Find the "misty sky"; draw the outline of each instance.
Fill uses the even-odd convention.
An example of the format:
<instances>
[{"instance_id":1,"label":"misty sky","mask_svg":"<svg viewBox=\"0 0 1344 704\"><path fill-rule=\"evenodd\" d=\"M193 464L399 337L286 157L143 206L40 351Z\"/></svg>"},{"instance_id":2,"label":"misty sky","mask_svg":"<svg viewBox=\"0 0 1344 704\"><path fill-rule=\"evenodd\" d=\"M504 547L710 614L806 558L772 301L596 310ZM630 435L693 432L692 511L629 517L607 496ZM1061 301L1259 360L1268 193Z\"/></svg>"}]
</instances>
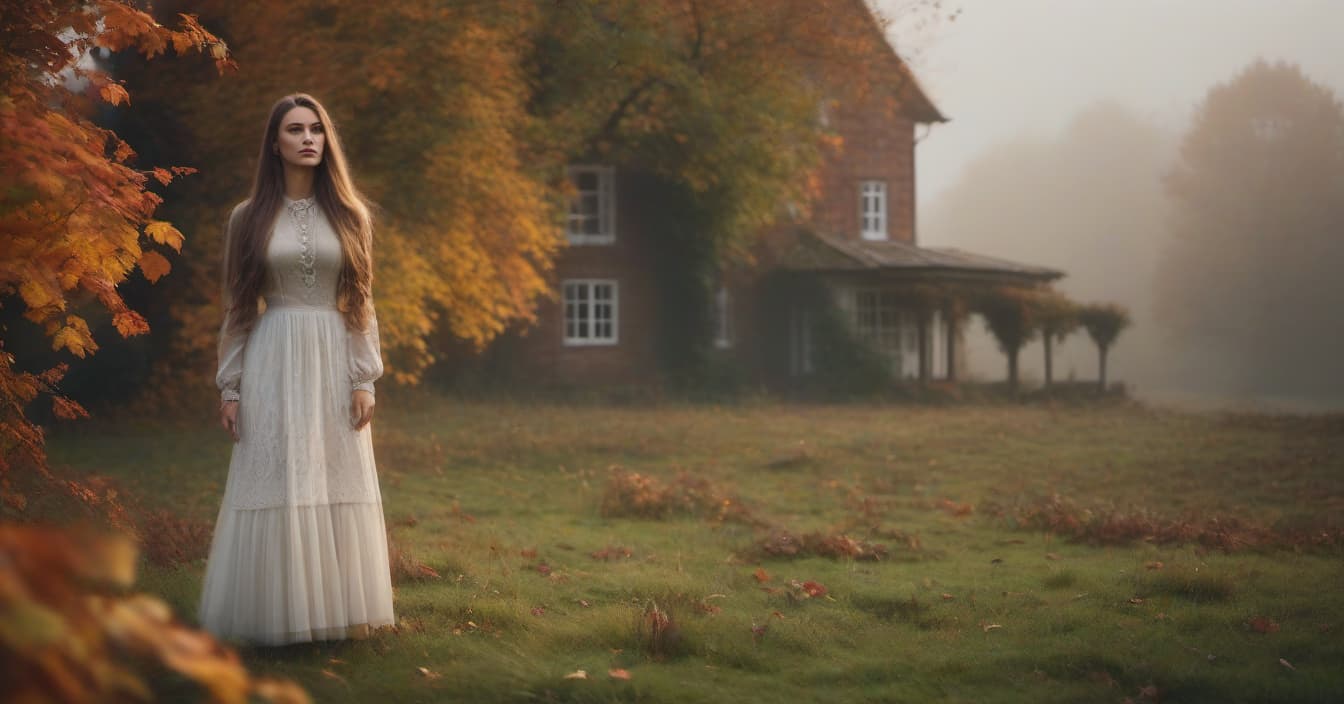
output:
<instances>
[{"instance_id":1,"label":"misty sky","mask_svg":"<svg viewBox=\"0 0 1344 704\"><path fill-rule=\"evenodd\" d=\"M934 127L917 148L919 202L927 205L954 182L964 165L989 145L1023 133L1054 135L1086 106L1109 98L1180 133L1187 127L1190 111L1213 85L1231 78L1256 57L1298 63L1309 77L1344 97L1344 0L942 0L947 9L961 8L955 22L941 21L921 31L897 22L892 31L898 48L904 46L926 91L952 122ZM877 4L892 19L913 0L878 0Z\"/></svg>"}]
</instances>

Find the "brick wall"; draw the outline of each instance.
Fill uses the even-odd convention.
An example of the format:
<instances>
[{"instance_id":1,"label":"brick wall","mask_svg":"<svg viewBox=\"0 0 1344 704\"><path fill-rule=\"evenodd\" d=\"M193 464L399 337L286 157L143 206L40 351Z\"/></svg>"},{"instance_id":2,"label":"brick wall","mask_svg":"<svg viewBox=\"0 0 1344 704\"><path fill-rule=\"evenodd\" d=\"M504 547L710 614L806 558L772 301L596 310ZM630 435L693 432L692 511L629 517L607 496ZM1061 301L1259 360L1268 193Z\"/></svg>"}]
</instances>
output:
<instances>
[{"instance_id":1,"label":"brick wall","mask_svg":"<svg viewBox=\"0 0 1344 704\"><path fill-rule=\"evenodd\" d=\"M552 280L557 299L544 301L537 309L538 323L510 343L510 363L515 374L538 382L571 386L647 383L657 375L656 349L658 305L656 286L652 278L651 245L639 217L639 184L618 168L615 174L616 203L615 207L616 239L612 245L569 245L559 254ZM564 307L561 299L562 282L567 279L608 279L617 281L617 342L613 345L566 345L564 341Z\"/></svg>"},{"instance_id":2,"label":"brick wall","mask_svg":"<svg viewBox=\"0 0 1344 704\"><path fill-rule=\"evenodd\" d=\"M825 159L820 174L823 194L813 208L813 223L822 233L856 240L860 238L860 183L865 180L882 180L887 182L887 235L889 239L915 243L914 125L909 119L901 115L885 100L873 99L861 104L831 105L826 111L830 126L843 140L841 150Z\"/></svg>"}]
</instances>

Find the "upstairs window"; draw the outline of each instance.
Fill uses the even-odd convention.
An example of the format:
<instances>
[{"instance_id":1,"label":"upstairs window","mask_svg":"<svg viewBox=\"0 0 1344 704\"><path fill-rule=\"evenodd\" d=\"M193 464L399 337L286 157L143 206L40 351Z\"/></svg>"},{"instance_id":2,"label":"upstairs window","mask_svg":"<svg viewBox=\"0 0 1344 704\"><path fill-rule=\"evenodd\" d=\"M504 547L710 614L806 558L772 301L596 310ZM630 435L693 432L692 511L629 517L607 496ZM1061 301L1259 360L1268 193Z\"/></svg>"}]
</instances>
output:
<instances>
[{"instance_id":1,"label":"upstairs window","mask_svg":"<svg viewBox=\"0 0 1344 704\"><path fill-rule=\"evenodd\" d=\"M862 238L866 240L887 240L887 185L885 181L875 180L861 181L860 196L860 211L861 233Z\"/></svg>"},{"instance_id":2,"label":"upstairs window","mask_svg":"<svg viewBox=\"0 0 1344 704\"><path fill-rule=\"evenodd\" d=\"M564 343L571 346L590 345L615 345L618 341L618 283L614 280L565 280L563 285L564 325Z\"/></svg>"},{"instance_id":3,"label":"upstairs window","mask_svg":"<svg viewBox=\"0 0 1344 704\"><path fill-rule=\"evenodd\" d=\"M615 242L615 211L614 168L601 166L571 166L567 171L576 190L570 204L566 224L566 234L569 243L577 245L599 244L611 244Z\"/></svg>"}]
</instances>

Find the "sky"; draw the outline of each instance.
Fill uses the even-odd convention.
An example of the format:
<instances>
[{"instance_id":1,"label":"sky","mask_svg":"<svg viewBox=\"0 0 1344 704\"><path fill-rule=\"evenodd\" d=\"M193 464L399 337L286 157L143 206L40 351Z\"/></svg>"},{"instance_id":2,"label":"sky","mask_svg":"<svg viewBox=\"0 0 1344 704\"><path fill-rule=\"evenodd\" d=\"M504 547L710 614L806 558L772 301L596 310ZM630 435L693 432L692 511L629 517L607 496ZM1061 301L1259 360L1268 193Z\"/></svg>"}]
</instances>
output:
<instances>
[{"instance_id":1,"label":"sky","mask_svg":"<svg viewBox=\"0 0 1344 704\"><path fill-rule=\"evenodd\" d=\"M920 5L920 0L878 0L876 4L893 22L891 33L900 53L907 55L927 93L951 122L934 126L917 146L918 202L926 205L955 182L964 166L990 145L1024 134L1050 135L1059 132L1080 110L1104 100L1112 100L1179 133L1185 130L1192 110L1212 86L1230 79L1257 57L1297 63L1311 79L1344 94L1344 0L942 0L941 19L921 27L901 19L901 10ZM944 18L959 9L955 21Z\"/></svg>"}]
</instances>

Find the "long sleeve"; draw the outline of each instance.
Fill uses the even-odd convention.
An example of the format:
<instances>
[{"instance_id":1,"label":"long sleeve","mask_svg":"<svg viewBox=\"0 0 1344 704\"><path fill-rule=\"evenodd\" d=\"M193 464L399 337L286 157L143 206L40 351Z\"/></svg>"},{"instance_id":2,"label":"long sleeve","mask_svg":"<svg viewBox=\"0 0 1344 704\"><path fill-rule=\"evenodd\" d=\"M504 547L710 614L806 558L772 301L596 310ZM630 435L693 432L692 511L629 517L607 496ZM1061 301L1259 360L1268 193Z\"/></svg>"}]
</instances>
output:
<instances>
[{"instance_id":1,"label":"long sleeve","mask_svg":"<svg viewBox=\"0 0 1344 704\"><path fill-rule=\"evenodd\" d=\"M238 401L240 397L240 387L243 370L243 354L249 334L247 330L231 330L231 294L228 284L227 272L225 273L221 301L224 313L220 331L217 352L218 364L216 378L216 384L220 391L222 401ZM241 203L231 214L225 233L225 263L223 268L227 271L227 260L229 247L236 230L236 226L242 207Z\"/></svg>"},{"instance_id":2,"label":"long sleeve","mask_svg":"<svg viewBox=\"0 0 1344 704\"><path fill-rule=\"evenodd\" d=\"M352 390L363 390L374 393L374 382L383 375L384 369L381 357L378 327L376 316L370 303L370 310L367 328L365 331L350 331L348 348L349 358L349 373Z\"/></svg>"}]
</instances>

